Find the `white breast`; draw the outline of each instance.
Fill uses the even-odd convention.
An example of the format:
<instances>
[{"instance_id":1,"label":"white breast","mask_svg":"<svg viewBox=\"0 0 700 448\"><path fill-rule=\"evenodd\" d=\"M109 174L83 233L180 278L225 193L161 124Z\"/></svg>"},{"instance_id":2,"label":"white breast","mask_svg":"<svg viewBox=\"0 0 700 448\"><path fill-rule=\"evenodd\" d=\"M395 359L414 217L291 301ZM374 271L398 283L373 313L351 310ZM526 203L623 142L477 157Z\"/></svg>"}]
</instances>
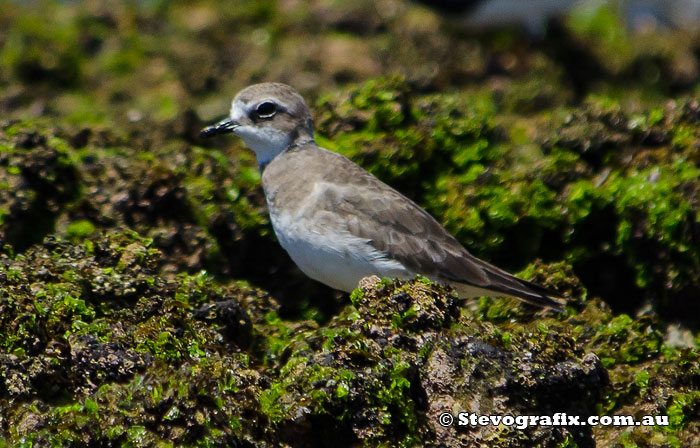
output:
<instances>
[{"instance_id":1,"label":"white breast","mask_svg":"<svg viewBox=\"0 0 700 448\"><path fill-rule=\"evenodd\" d=\"M339 225L338 216L328 216L332 212L318 212L313 217L313 221L270 208L270 214L273 227L282 247L286 250L297 265L306 275L333 288L348 292L356 288L360 279L370 275L376 275L383 277L409 278L412 276L401 263L385 258L383 254L368 244L368 240L352 236Z\"/></svg>"}]
</instances>

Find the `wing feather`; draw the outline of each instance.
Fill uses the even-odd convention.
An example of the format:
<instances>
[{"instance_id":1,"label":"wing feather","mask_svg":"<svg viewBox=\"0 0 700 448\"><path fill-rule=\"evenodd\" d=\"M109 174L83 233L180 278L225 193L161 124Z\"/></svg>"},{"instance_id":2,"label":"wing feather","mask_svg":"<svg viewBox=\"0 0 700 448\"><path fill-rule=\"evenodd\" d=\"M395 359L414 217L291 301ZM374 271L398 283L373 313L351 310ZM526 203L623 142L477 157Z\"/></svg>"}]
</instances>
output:
<instances>
[{"instance_id":1,"label":"wing feather","mask_svg":"<svg viewBox=\"0 0 700 448\"><path fill-rule=\"evenodd\" d=\"M559 295L538 285L518 278L473 256L429 214L414 202L378 179L342 155L322 149L322 154L315 154L317 162L336 167L343 174L326 172L325 177L319 180L324 185L313 188L317 194L312 207L343 214L347 217L347 230L353 235L367 240L369 244L387 257L398 261L412 272L437 280L456 285L465 285L514 297L542 306L561 309L561 303L551 298Z\"/></svg>"}]
</instances>

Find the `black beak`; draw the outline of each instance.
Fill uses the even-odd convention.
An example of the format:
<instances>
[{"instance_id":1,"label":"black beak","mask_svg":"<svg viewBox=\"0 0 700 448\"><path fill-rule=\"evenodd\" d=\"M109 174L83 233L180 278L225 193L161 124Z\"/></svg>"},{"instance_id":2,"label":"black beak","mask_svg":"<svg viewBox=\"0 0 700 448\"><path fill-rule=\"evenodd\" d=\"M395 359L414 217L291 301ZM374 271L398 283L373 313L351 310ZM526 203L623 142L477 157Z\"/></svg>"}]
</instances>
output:
<instances>
[{"instance_id":1,"label":"black beak","mask_svg":"<svg viewBox=\"0 0 700 448\"><path fill-rule=\"evenodd\" d=\"M199 134L200 138L208 138L220 134L224 134L233 132L235 128L239 126L239 124L229 118L227 118L212 126L207 127L201 130Z\"/></svg>"}]
</instances>

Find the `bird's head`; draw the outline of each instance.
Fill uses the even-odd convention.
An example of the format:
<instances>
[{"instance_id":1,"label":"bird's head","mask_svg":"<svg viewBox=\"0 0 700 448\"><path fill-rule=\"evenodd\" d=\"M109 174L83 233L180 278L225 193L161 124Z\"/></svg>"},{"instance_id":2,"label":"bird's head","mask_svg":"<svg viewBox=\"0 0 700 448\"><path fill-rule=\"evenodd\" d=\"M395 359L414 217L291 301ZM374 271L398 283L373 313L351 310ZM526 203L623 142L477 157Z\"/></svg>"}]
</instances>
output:
<instances>
[{"instance_id":1,"label":"bird's head","mask_svg":"<svg viewBox=\"0 0 700 448\"><path fill-rule=\"evenodd\" d=\"M276 156L293 145L313 141L313 121L309 110L302 96L291 87L280 83L262 83L249 86L239 92L233 100L229 116L220 122L201 131L200 136L205 137L226 133L233 133L241 137L247 146L255 152L259 165L264 166Z\"/></svg>"}]
</instances>

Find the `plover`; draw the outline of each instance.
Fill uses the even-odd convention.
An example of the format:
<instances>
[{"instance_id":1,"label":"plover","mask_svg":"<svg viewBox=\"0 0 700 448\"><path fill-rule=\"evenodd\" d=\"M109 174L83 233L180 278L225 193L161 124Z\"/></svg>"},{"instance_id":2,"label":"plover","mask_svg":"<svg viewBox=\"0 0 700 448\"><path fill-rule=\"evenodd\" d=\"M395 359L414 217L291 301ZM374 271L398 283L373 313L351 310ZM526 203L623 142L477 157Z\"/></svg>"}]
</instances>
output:
<instances>
[{"instance_id":1,"label":"plover","mask_svg":"<svg viewBox=\"0 0 700 448\"><path fill-rule=\"evenodd\" d=\"M200 131L202 138L225 133L235 133L255 152L262 175L262 182L272 225L281 245L306 275L333 288L347 292L354 290L362 278L372 275L409 280L419 274L437 282L452 286L461 298L484 296L509 296L540 306L561 310L563 305L553 297L559 296L541 286L518 278L472 255L429 214L411 200L395 190L344 156L319 147L315 142L312 116L303 98L292 87L278 83L263 83L249 86L236 95L232 102L229 118Z\"/></svg>"}]
</instances>

